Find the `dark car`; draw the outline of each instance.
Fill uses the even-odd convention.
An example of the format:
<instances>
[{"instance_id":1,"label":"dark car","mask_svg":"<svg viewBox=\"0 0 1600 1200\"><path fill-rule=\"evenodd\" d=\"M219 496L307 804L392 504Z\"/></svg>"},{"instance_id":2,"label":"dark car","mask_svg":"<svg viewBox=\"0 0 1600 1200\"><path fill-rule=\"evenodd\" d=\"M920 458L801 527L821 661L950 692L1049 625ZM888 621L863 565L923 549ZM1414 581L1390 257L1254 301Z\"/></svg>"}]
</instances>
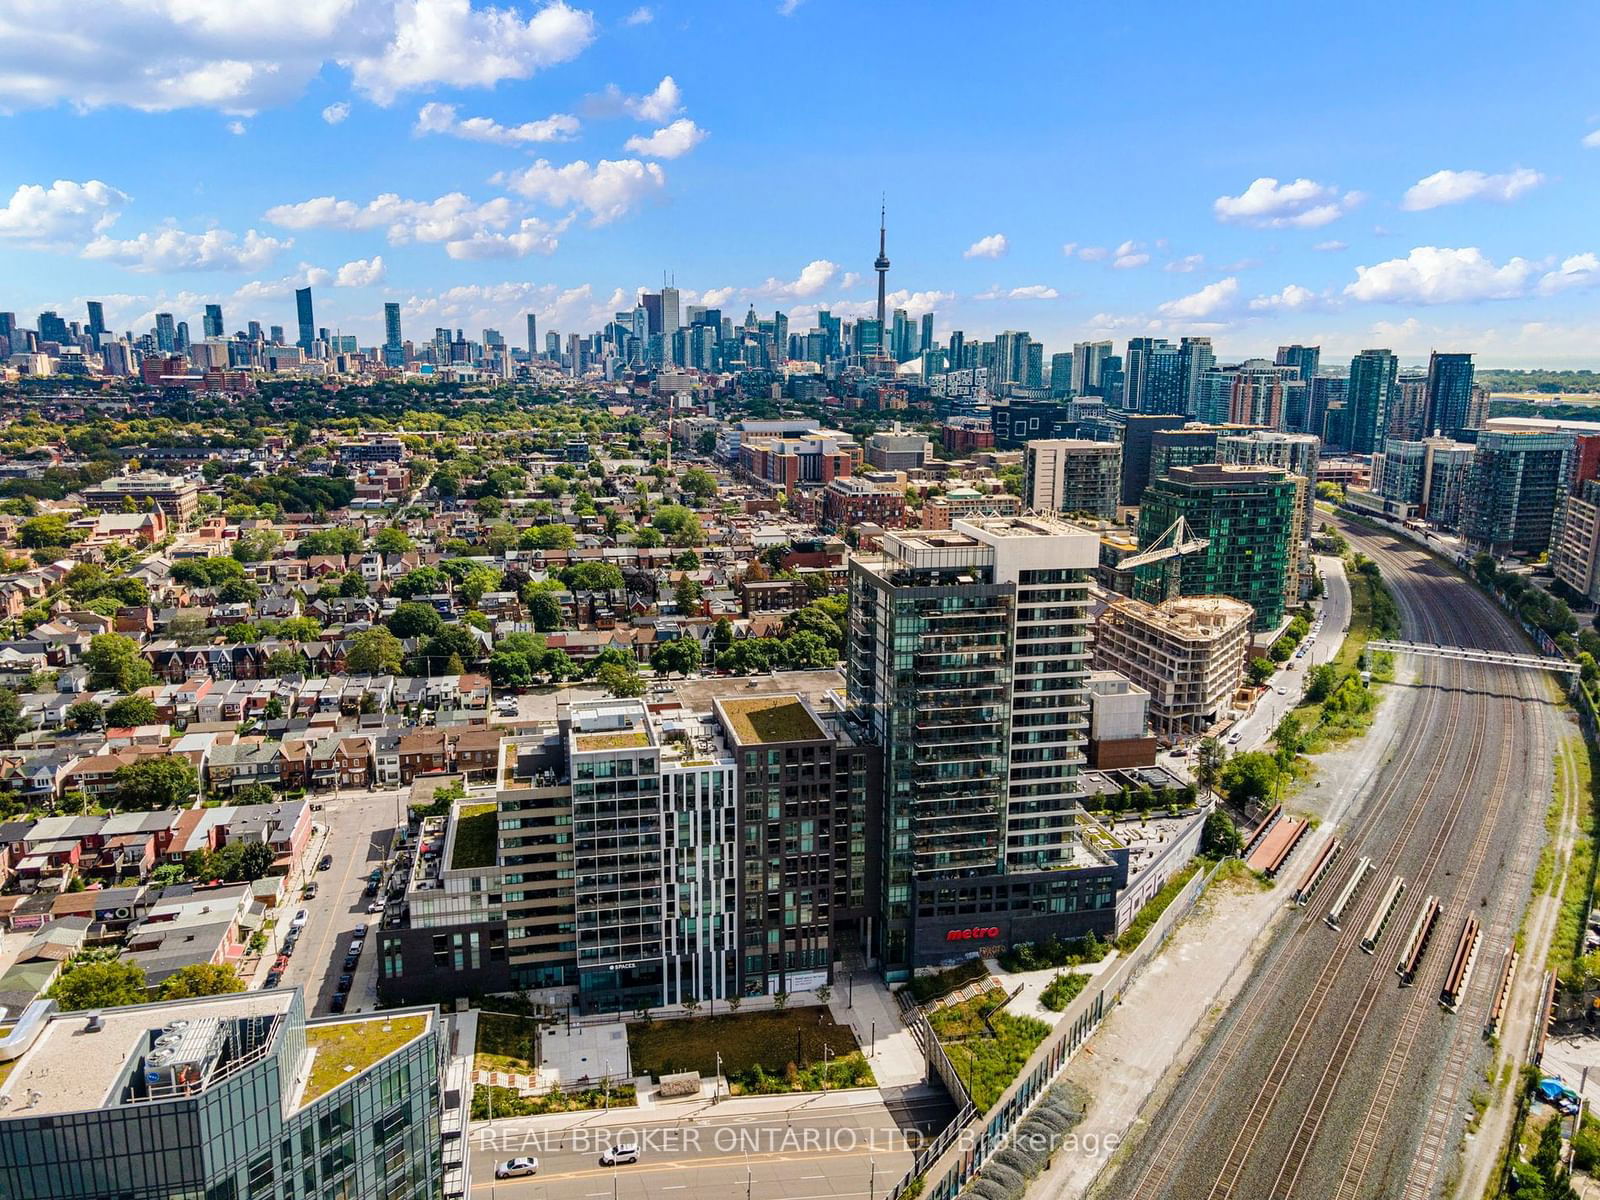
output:
<instances>
[{"instance_id":1,"label":"dark car","mask_svg":"<svg viewBox=\"0 0 1600 1200\"><path fill-rule=\"evenodd\" d=\"M318 865L318 870L325 871L331 869L333 862L333 856L330 854L325 854L320 861Z\"/></svg>"},{"instance_id":2,"label":"dark car","mask_svg":"<svg viewBox=\"0 0 1600 1200\"><path fill-rule=\"evenodd\" d=\"M347 993L341 993L334 994L329 1003L329 1008L332 1013L341 1013L345 1011L348 998Z\"/></svg>"},{"instance_id":3,"label":"dark car","mask_svg":"<svg viewBox=\"0 0 1600 1200\"><path fill-rule=\"evenodd\" d=\"M375 884L382 879L383 871L381 867L372 870L367 876L368 881Z\"/></svg>"},{"instance_id":4,"label":"dark car","mask_svg":"<svg viewBox=\"0 0 1600 1200\"><path fill-rule=\"evenodd\" d=\"M343 964L344 971L353 971L358 966L358 957L354 955L347 955Z\"/></svg>"},{"instance_id":5,"label":"dark car","mask_svg":"<svg viewBox=\"0 0 1600 1200\"><path fill-rule=\"evenodd\" d=\"M353 981L353 976L348 973L339 975L337 986L337 991L342 992L349 992Z\"/></svg>"},{"instance_id":6,"label":"dark car","mask_svg":"<svg viewBox=\"0 0 1600 1200\"><path fill-rule=\"evenodd\" d=\"M268 973L262 986L266 989L276 988L280 982L282 977L279 971L275 970Z\"/></svg>"},{"instance_id":7,"label":"dark car","mask_svg":"<svg viewBox=\"0 0 1600 1200\"><path fill-rule=\"evenodd\" d=\"M365 897L375 897L378 892L378 884L374 882L367 884L363 893Z\"/></svg>"},{"instance_id":8,"label":"dark car","mask_svg":"<svg viewBox=\"0 0 1600 1200\"><path fill-rule=\"evenodd\" d=\"M302 898L307 900L315 898L318 888L317 882L310 882L305 885L302 890Z\"/></svg>"}]
</instances>

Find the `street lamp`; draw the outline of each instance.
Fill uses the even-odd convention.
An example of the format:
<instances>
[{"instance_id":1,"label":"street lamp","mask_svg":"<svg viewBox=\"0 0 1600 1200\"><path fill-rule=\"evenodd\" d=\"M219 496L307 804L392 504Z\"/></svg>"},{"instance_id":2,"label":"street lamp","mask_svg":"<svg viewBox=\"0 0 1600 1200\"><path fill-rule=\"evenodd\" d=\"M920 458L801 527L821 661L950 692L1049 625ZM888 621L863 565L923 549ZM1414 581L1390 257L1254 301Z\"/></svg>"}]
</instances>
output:
<instances>
[{"instance_id":1,"label":"street lamp","mask_svg":"<svg viewBox=\"0 0 1600 1200\"><path fill-rule=\"evenodd\" d=\"M869 1166L870 1170L869 1179L869 1200L875 1200L875 1159L869 1159Z\"/></svg>"},{"instance_id":2,"label":"street lamp","mask_svg":"<svg viewBox=\"0 0 1600 1200\"><path fill-rule=\"evenodd\" d=\"M714 1085L713 1104L717 1103L719 1099L720 1089L721 1067L721 1058L719 1049L716 1053L716 1062L714 1080Z\"/></svg>"}]
</instances>

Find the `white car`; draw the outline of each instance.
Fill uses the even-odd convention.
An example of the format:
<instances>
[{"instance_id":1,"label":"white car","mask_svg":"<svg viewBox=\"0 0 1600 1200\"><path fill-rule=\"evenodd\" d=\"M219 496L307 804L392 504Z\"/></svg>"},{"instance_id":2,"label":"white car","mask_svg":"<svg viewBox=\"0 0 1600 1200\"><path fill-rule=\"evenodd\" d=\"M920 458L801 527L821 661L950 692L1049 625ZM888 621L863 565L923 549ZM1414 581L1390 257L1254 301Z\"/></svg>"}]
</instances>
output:
<instances>
[{"instance_id":1,"label":"white car","mask_svg":"<svg viewBox=\"0 0 1600 1200\"><path fill-rule=\"evenodd\" d=\"M535 1175L538 1169L538 1159L529 1157L519 1157L502 1162L496 1165L494 1173L496 1179L508 1179L525 1177Z\"/></svg>"},{"instance_id":2,"label":"white car","mask_svg":"<svg viewBox=\"0 0 1600 1200\"><path fill-rule=\"evenodd\" d=\"M1287 689L1282 686L1278 686L1276 689L1276 693L1279 695L1287 695Z\"/></svg>"},{"instance_id":3,"label":"white car","mask_svg":"<svg viewBox=\"0 0 1600 1200\"><path fill-rule=\"evenodd\" d=\"M600 1157L599 1164L603 1166L612 1166L637 1163L639 1158L639 1150L636 1144L622 1143L607 1149Z\"/></svg>"},{"instance_id":4,"label":"white car","mask_svg":"<svg viewBox=\"0 0 1600 1200\"><path fill-rule=\"evenodd\" d=\"M298 930L304 927L308 920L309 915L307 910L301 909L295 915L290 924L291 930Z\"/></svg>"},{"instance_id":5,"label":"white car","mask_svg":"<svg viewBox=\"0 0 1600 1200\"><path fill-rule=\"evenodd\" d=\"M1238 744L1242 738L1242 734L1238 732L1233 732L1227 739L1227 743L1231 745Z\"/></svg>"},{"instance_id":6,"label":"white car","mask_svg":"<svg viewBox=\"0 0 1600 1200\"><path fill-rule=\"evenodd\" d=\"M375 914L382 913L386 907L382 900L374 900L368 904L366 910L368 914Z\"/></svg>"}]
</instances>

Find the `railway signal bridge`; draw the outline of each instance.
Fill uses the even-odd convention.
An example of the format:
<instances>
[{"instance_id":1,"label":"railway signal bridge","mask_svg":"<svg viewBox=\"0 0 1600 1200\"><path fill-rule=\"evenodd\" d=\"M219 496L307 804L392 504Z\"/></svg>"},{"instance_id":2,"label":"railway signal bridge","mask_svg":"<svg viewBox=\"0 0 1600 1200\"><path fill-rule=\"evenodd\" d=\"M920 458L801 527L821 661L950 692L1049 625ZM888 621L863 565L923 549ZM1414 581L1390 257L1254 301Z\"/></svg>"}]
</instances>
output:
<instances>
[{"instance_id":1,"label":"railway signal bridge","mask_svg":"<svg viewBox=\"0 0 1600 1200\"><path fill-rule=\"evenodd\" d=\"M1407 654L1479 664L1498 665L1547 671L1575 676L1579 673L1579 665L1563 658L1553 658L1530 654L1504 652L1452 646L1389 640L1370 640L1366 646L1367 650Z\"/></svg>"}]
</instances>

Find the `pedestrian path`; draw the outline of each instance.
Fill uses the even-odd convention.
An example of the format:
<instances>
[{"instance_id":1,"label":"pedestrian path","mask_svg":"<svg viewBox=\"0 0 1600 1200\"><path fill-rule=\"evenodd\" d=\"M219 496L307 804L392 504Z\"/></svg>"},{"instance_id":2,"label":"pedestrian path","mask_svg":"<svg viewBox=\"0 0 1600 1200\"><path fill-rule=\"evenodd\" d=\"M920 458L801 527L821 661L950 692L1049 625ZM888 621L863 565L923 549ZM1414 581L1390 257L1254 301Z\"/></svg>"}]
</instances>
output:
<instances>
[{"instance_id":1,"label":"pedestrian path","mask_svg":"<svg viewBox=\"0 0 1600 1200\"><path fill-rule=\"evenodd\" d=\"M919 1083L925 1078L927 1069L921 1048L901 1018L899 1006L877 972L863 970L833 988L827 1005L835 1020L850 1027L868 1058L878 1085L884 1088L900 1087Z\"/></svg>"}]
</instances>

